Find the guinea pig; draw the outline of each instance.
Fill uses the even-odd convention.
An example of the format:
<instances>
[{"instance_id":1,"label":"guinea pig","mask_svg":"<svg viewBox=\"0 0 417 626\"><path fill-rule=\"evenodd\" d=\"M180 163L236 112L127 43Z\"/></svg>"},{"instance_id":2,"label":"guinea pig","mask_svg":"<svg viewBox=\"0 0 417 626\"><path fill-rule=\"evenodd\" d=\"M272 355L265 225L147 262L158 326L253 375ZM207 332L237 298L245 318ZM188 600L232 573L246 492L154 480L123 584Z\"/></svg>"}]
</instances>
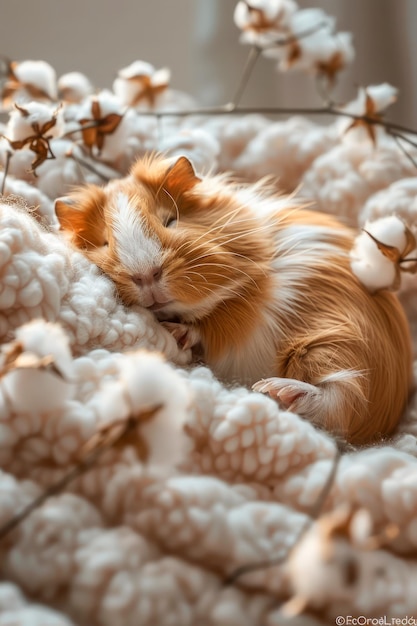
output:
<instances>
[{"instance_id":1,"label":"guinea pig","mask_svg":"<svg viewBox=\"0 0 417 626\"><path fill-rule=\"evenodd\" d=\"M171 160L155 155L138 161L125 178L112 181L106 187L87 186L56 202L56 211L62 230L67 231L74 245L112 279L125 305L138 304L152 311L185 349L193 348L221 380L253 386L254 390L270 394L284 407L356 445L377 441L393 432L407 402L411 381L411 341L406 317L395 295L387 290L370 294L351 271L349 254L356 233L331 216L295 205L294 201L278 196L263 182L243 186L222 175L199 177L186 157Z\"/></svg>"}]
</instances>

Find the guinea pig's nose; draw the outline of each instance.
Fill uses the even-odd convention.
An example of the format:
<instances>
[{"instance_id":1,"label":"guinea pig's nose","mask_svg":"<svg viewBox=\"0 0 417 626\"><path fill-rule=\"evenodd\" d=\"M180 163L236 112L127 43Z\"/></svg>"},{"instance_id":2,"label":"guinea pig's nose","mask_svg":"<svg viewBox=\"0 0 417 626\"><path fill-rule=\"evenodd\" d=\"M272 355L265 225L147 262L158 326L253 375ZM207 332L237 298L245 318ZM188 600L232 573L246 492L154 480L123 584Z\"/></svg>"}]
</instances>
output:
<instances>
[{"instance_id":1,"label":"guinea pig's nose","mask_svg":"<svg viewBox=\"0 0 417 626\"><path fill-rule=\"evenodd\" d=\"M137 273L131 277L134 283L139 286L146 286L158 281L162 275L162 268L159 266L153 267L146 271L139 273Z\"/></svg>"}]
</instances>

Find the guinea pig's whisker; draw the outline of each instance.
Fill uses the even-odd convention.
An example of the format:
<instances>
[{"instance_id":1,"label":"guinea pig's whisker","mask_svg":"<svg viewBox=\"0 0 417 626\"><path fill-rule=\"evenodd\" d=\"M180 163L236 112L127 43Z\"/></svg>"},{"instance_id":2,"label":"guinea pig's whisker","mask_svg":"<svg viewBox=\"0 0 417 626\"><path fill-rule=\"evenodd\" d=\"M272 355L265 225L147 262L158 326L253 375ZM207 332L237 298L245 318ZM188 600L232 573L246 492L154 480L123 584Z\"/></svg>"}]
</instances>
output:
<instances>
[{"instance_id":1,"label":"guinea pig's whisker","mask_svg":"<svg viewBox=\"0 0 417 626\"><path fill-rule=\"evenodd\" d=\"M237 238L248 236L255 234L264 230L267 232L271 229L269 224L264 224L251 230L246 230L244 229L234 234L234 237L231 238L227 235L222 235L221 229L224 228L224 224L223 224L205 231L200 235L192 240L192 242L188 241L184 241L177 249L177 254L185 250L196 252L196 247L201 240L211 234L215 234L216 235L207 241L203 241L205 246L212 245L223 245L233 241ZM254 217L249 219L240 221L256 221ZM234 254L232 250L228 253Z\"/></svg>"},{"instance_id":2,"label":"guinea pig's whisker","mask_svg":"<svg viewBox=\"0 0 417 626\"><path fill-rule=\"evenodd\" d=\"M269 225L265 224L251 230L245 230L239 231L232 237L224 235L220 237L218 232L216 236L204 242L204 246L213 245L226 245L239 239L264 231L268 232L270 229ZM195 251L195 247L201 239L211 233L211 230L205 232L191 242L183 242L177 250L177 252L187 248L191 251L191 250Z\"/></svg>"},{"instance_id":3,"label":"guinea pig's whisker","mask_svg":"<svg viewBox=\"0 0 417 626\"><path fill-rule=\"evenodd\" d=\"M263 231L267 233L270 229L270 226L267 224L263 224L257 228L253 228L252 230L243 230L236 233L231 237L228 235L224 235L220 232L216 234L216 236L209 240L204 242L205 245L217 245L221 246L226 244L228 245L233 242L246 237L250 237L252 235L263 232ZM194 244L196 243L205 236L211 232L209 231L204 233L199 237L192 242Z\"/></svg>"},{"instance_id":4,"label":"guinea pig's whisker","mask_svg":"<svg viewBox=\"0 0 417 626\"><path fill-rule=\"evenodd\" d=\"M220 256L230 256L240 258L251 263L257 267L265 276L269 272L258 263L249 257L245 255L231 251L222 251ZM203 254L198 257L194 258L193 261L197 261L212 256L217 256L219 253L213 252Z\"/></svg>"},{"instance_id":5,"label":"guinea pig's whisker","mask_svg":"<svg viewBox=\"0 0 417 626\"><path fill-rule=\"evenodd\" d=\"M197 272L193 271L193 268L188 269L187 267L185 271L189 274L192 274L196 276L200 279L203 280L208 283L208 279L204 276L201 274Z\"/></svg>"},{"instance_id":6,"label":"guinea pig's whisker","mask_svg":"<svg viewBox=\"0 0 417 626\"><path fill-rule=\"evenodd\" d=\"M216 294L220 287L221 291L226 291L233 294L237 299L242 299L246 300L244 292L236 291L229 285L220 284L216 283L209 283L203 287L206 289L211 286L214 288L209 292ZM232 284L236 286L236 288L242 289L242 284L237 281L232 281ZM214 273L210 276L217 276L224 279L224 275L219 273Z\"/></svg>"},{"instance_id":7,"label":"guinea pig's whisker","mask_svg":"<svg viewBox=\"0 0 417 626\"><path fill-rule=\"evenodd\" d=\"M201 295L202 292L205 288L207 291L207 287L205 285L201 288L200 289L195 286L194 284L190 283L188 286L194 289L194 291Z\"/></svg>"},{"instance_id":8,"label":"guinea pig's whisker","mask_svg":"<svg viewBox=\"0 0 417 626\"><path fill-rule=\"evenodd\" d=\"M222 291L225 291L233 295L236 300L242 300L247 303L247 304L253 311L257 311L258 307L247 298L247 294L245 292L237 291L228 286L222 286ZM226 302L226 299L222 301Z\"/></svg>"},{"instance_id":9,"label":"guinea pig's whisker","mask_svg":"<svg viewBox=\"0 0 417 626\"><path fill-rule=\"evenodd\" d=\"M222 222L222 226L224 223L228 224L231 222L234 216L241 212L241 208L242 207L238 206L225 213L225 214L220 216L218 219L213 222L213 227L214 227L221 222ZM226 222L223 221L226 219Z\"/></svg>"},{"instance_id":10,"label":"guinea pig's whisker","mask_svg":"<svg viewBox=\"0 0 417 626\"><path fill-rule=\"evenodd\" d=\"M220 263L203 263L201 264L193 265L192 268L193 269L200 267L207 267L211 268L214 267L230 269L230 266L226 264ZM233 271L239 272L247 278L258 288L258 284L255 279L248 274L248 273L241 269L234 266Z\"/></svg>"},{"instance_id":11,"label":"guinea pig's whisker","mask_svg":"<svg viewBox=\"0 0 417 626\"><path fill-rule=\"evenodd\" d=\"M243 294L237 291L236 291L230 287L222 284L221 288L221 292L225 292L233 294L233 295L237 299L241 299L243 298ZM214 283L210 283L209 285L205 286L205 287L208 291L209 294L218 295L219 291L219 285ZM210 287L214 287L211 290Z\"/></svg>"},{"instance_id":12,"label":"guinea pig's whisker","mask_svg":"<svg viewBox=\"0 0 417 626\"><path fill-rule=\"evenodd\" d=\"M284 258L290 255L296 251L298 246L300 242L297 235L292 235L294 236L290 237L283 242L283 245L278 247L275 254L275 258ZM317 252L317 248L313 246L309 248L303 248L301 247L298 251L298 253L303 259L307 256L313 252ZM292 242L293 241L295 242L288 248L286 248L287 244Z\"/></svg>"},{"instance_id":13,"label":"guinea pig's whisker","mask_svg":"<svg viewBox=\"0 0 417 626\"><path fill-rule=\"evenodd\" d=\"M231 211L224 216L218 219L213 223L212 228L218 228L222 229L232 223L234 224L241 223L253 222L257 223L259 218L255 216L248 216L241 219L236 220L232 219L240 212L240 208ZM224 221L224 217L229 218Z\"/></svg>"},{"instance_id":14,"label":"guinea pig's whisker","mask_svg":"<svg viewBox=\"0 0 417 626\"><path fill-rule=\"evenodd\" d=\"M254 218L249 218L247 219L239 220L233 223L235 225L239 225L243 224L247 222L253 222L258 223L257 227L252 229L245 226L243 226L242 230L241 230L234 234L249 236L260 231L265 230L269 231L271 225L267 224L263 224L259 225L259 221ZM222 234L223 236L223 231L227 224L222 225L211 229L205 234L211 234L218 230L217 235Z\"/></svg>"},{"instance_id":15,"label":"guinea pig's whisker","mask_svg":"<svg viewBox=\"0 0 417 626\"><path fill-rule=\"evenodd\" d=\"M218 236L229 223L223 223L211 227L205 231L198 237L194 239L194 243L197 243L203 238L214 233ZM259 226L255 229L250 230L246 229L239 232L239 234L246 235L250 235L254 232L264 229L269 230L270 226L269 224L266 224ZM257 223L256 217L251 217L234 222L237 224L248 222L253 222ZM216 241L216 238L215 238L208 241L207 243L211 243Z\"/></svg>"},{"instance_id":16,"label":"guinea pig's whisker","mask_svg":"<svg viewBox=\"0 0 417 626\"><path fill-rule=\"evenodd\" d=\"M176 212L176 216L177 224L179 223L180 217L179 208L177 203L173 197L168 191L166 188L163 187L162 186L158 192L161 190L171 199L172 203L175 208Z\"/></svg>"}]
</instances>

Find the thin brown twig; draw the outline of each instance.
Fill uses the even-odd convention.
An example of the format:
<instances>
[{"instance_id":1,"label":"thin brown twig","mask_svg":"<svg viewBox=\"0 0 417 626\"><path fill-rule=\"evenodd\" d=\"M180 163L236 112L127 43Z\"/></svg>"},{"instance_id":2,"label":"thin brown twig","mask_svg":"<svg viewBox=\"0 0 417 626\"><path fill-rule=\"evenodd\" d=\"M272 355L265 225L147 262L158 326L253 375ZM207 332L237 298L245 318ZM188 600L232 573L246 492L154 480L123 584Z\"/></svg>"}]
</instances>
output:
<instances>
[{"instance_id":1,"label":"thin brown twig","mask_svg":"<svg viewBox=\"0 0 417 626\"><path fill-rule=\"evenodd\" d=\"M414 141L410 139L405 135L402 133L394 131L390 131L389 134L390 134L394 137L396 137L401 140L416 148L417 148L417 142Z\"/></svg>"},{"instance_id":2,"label":"thin brown twig","mask_svg":"<svg viewBox=\"0 0 417 626\"><path fill-rule=\"evenodd\" d=\"M329 105L322 107L296 107L238 106L234 107L232 102L227 104L210 107L201 107L193 109L173 110L164 110L140 111L141 116L162 118L167 117L185 117L203 115L237 115L260 114L272 116L291 115L304 115L319 116L326 115L338 117L344 117L356 121L362 121L368 124L385 128L388 131L397 131L400 133L407 133L417 136L417 130L405 126L400 124L382 119L377 119L364 115L351 113L339 108ZM403 136L402 138L412 145L417 145L407 138ZM71 131L71 133L79 132L83 129L81 128Z\"/></svg>"},{"instance_id":3,"label":"thin brown twig","mask_svg":"<svg viewBox=\"0 0 417 626\"><path fill-rule=\"evenodd\" d=\"M392 132L388 133L391 135L400 149L401 151L404 155L412 164L416 169L417 167L417 162L412 156L405 148L401 142L402 140L404 141L408 141L405 137L398 133ZM409 143L412 145L417 147L417 144L414 143L410 141Z\"/></svg>"},{"instance_id":4,"label":"thin brown twig","mask_svg":"<svg viewBox=\"0 0 417 626\"><path fill-rule=\"evenodd\" d=\"M231 108L229 104L212 107L205 107L183 110L145 111L141 111L139 115L148 116L153 116L158 115L162 117L186 117L196 115L243 115L255 113L269 115L313 115L327 115L339 117L345 117L354 120L360 120L372 125L381 126L387 129L417 135L417 131L396 123L380 119L375 119L365 115L355 114L333 106L317 107L270 107L266 106L242 107Z\"/></svg>"},{"instance_id":5,"label":"thin brown twig","mask_svg":"<svg viewBox=\"0 0 417 626\"><path fill-rule=\"evenodd\" d=\"M77 156L71 151L67 153L67 157L71 158L82 167L83 167L88 170L97 175L102 180L107 183L110 181L110 178L99 171L91 164Z\"/></svg>"},{"instance_id":6,"label":"thin brown twig","mask_svg":"<svg viewBox=\"0 0 417 626\"><path fill-rule=\"evenodd\" d=\"M253 563L246 564L237 568L228 576L224 582L225 586L235 584L240 577L246 574L265 569L281 564L287 560L290 553L296 546L315 520L319 517L327 498L334 483L341 455L340 450L337 449L333 462L331 470L321 491L309 514L308 518L302 526L298 533L291 547L274 558L267 559Z\"/></svg>"},{"instance_id":7,"label":"thin brown twig","mask_svg":"<svg viewBox=\"0 0 417 626\"><path fill-rule=\"evenodd\" d=\"M239 82L237 86L233 97L231 101L227 106L229 107L229 111L233 111L238 106L240 102L249 80L255 66L259 58L262 51L260 47L256 46L252 46L250 50Z\"/></svg>"},{"instance_id":8,"label":"thin brown twig","mask_svg":"<svg viewBox=\"0 0 417 626\"><path fill-rule=\"evenodd\" d=\"M0 193L0 195L3 195L4 193L5 188L6 180L8 174L10 162L12 156L12 152L9 150L7 151L6 152L6 160L3 173L3 178Z\"/></svg>"}]
</instances>

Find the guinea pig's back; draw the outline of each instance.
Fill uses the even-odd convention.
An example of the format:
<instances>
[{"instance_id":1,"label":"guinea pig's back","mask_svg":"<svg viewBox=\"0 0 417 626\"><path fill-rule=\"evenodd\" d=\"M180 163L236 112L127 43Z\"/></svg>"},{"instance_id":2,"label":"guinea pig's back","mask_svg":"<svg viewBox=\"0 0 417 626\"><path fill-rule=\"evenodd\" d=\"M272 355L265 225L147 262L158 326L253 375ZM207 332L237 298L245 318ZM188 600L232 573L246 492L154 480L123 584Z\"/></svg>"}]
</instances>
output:
<instances>
[{"instance_id":1,"label":"guinea pig's back","mask_svg":"<svg viewBox=\"0 0 417 626\"><path fill-rule=\"evenodd\" d=\"M312 414L306 416L327 429L346 438L353 443L367 443L389 434L394 430L406 405L411 385L411 339L406 316L395 294L387 291L370 294L351 271L349 255L355 233L329 216L307 211L301 211L283 218L277 232L277 257L275 261L277 310L280 317L279 324L283 331L277 358L277 376L301 380L320 387L323 392L323 401L317 409L311 402Z\"/></svg>"}]
</instances>

